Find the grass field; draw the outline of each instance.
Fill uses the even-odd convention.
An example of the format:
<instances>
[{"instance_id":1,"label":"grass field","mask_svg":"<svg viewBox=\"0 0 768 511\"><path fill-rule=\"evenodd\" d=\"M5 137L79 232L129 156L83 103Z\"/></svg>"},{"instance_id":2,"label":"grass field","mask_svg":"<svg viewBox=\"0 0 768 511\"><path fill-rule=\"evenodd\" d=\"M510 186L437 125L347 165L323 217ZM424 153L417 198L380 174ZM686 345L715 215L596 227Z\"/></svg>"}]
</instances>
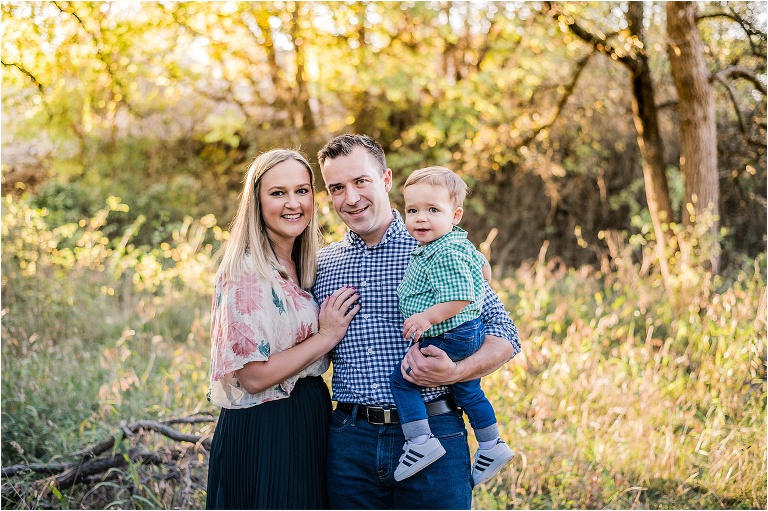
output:
<instances>
[{"instance_id":1,"label":"grass field","mask_svg":"<svg viewBox=\"0 0 768 511\"><path fill-rule=\"evenodd\" d=\"M503 426L503 435L518 454L509 467L473 493L475 509L549 508L632 509L766 509L766 260L763 256L731 267L724 276L689 274L684 285L666 292L657 275L629 257L615 259L602 270L564 268L545 258L498 280L494 284L520 330L524 352L482 382ZM47 226L45 213L9 199L3 203L2 300L2 465L66 462L75 451L94 444L118 430L120 423L218 412L206 401L211 251L222 235L212 218L190 219L174 233L173 241L147 251L131 246L130 234L109 237L102 232L108 215L126 207L115 200L96 217L54 229ZM206 453L198 447L175 452L174 443L158 436L145 435L117 445L118 454L137 442L173 461L154 470L131 463L87 484L63 492L51 491L46 483L29 484L33 477L5 478L2 484L28 488L22 497L9 498L4 491L3 508L203 508ZM186 431L209 436L213 423L186 426Z\"/></svg>"}]
</instances>

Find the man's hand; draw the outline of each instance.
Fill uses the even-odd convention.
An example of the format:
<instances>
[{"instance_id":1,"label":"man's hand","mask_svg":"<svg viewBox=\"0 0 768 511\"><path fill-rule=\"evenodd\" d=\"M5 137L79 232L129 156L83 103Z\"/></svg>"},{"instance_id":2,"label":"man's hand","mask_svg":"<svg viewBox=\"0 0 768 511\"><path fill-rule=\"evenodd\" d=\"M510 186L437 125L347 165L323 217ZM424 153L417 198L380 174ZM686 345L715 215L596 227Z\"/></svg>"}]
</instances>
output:
<instances>
[{"instance_id":1,"label":"man's hand","mask_svg":"<svg viewBox=\"0 0 768 511\"><path fill-rule=\"evenodd\" d=\"M432 345L421 348L415 343L406 354L400 368L405 379L410 382L422 387L433 387L443 385L449 385L460 381L457 363L452 361L443 350ZM406 374L406 369L410 367L410 372Z\"/></svg>"}]
</instances>

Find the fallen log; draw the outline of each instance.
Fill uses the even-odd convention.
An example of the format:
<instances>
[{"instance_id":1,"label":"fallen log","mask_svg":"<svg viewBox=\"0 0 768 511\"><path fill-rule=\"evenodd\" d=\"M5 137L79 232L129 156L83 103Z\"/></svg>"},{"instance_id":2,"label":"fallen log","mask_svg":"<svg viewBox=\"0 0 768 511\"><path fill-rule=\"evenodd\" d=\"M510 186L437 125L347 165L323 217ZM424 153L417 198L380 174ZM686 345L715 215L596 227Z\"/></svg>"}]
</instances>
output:
<instances>
[{"instance_id":1,"label":"fallen log","mask_svg":"<svg viewBox=\"0 0 768 511\"><path fill-rule=\"evenodd\" d=\"M142 420L128 424L124 420L113 434L96 444L77 451L69 456L76 459L69 462L19 464L2 468L2 476L4 483L0 489L0 494L4 501L15 501L23 498L26 493L31 492L39 494L49 492L52 487L61 491L83 482L88 483L104 478L99 476L109 472L113 469L123 469L131 463L141 465L153 465L170 464L168 468L172 471L177 455L163 455L157 452L148 451L141 447L121 448L122 452L115 452L120 443L126 440L131 443L136 443L137 434L144 432L155 432L175 442L195 445L195 449L200 447L207 451L211 449L211 435L197 435L183 432L170 426L177 424L198 424L215 422L216 418L212 416L190 416L192 417L171 418L158 421L150 420ZM6 479L24 475L31 472L48 476L34 481L23 480L6 481Z\"/></svg>"}]
</instances>

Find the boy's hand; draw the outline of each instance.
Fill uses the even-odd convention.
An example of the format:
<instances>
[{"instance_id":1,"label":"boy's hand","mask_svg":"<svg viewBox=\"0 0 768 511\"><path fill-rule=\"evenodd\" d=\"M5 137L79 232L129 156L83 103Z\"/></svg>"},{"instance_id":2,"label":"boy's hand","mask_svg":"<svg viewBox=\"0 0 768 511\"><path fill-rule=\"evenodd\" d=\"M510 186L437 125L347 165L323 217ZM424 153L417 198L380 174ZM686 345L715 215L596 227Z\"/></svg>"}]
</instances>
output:
<instances>
[{"instance_id":1,"label":"boy's hand","mask_svg":"<svg viewBox=\"0 0 768 511\"><path fill-rule=\"evenodd\" d=\"M414 336L413 341L414 343L418 341L422 334L429 329L432 325L425 313L417 313L406 319L403 325L403 337L410 340L412 336Z\"/></svg>"}]
</instances>

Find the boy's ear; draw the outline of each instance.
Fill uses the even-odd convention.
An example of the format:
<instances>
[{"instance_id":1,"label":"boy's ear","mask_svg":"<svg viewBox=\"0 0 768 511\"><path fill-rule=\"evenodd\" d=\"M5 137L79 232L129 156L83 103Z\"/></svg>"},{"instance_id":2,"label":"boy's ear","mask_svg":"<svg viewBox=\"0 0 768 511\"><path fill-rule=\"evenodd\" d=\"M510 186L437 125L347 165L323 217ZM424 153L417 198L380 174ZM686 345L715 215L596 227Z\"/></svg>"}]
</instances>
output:
<instances>
[{"instance_id":1,"label":"boy's ear","mask_svg":"<svg viewBox=\"0 0 768 511\"><path fill-rule=\"evenodd\" d=\"M458 207L454 212L454 216L452 222L453 225L458 225L461 220L463 216L463 209L462 207Z\"/></svg>"}]
</instances>

